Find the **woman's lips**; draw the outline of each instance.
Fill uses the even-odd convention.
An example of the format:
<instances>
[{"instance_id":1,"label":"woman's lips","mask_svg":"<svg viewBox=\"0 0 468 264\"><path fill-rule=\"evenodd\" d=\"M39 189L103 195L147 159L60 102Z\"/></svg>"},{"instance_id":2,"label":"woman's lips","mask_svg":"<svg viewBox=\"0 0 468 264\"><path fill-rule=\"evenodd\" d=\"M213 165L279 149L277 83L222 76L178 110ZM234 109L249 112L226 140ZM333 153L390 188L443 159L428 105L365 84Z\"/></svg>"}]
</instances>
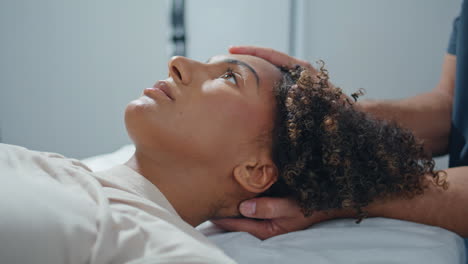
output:
<instances>
[{"instance_id":1,"label":"woman's lips","mask_svg":"<svg viewBox=\"0 0 468 264\"><path fill-rule=\"evenodd\" d=\"M146 88L144 92L144 94L148 96L154 93L164 94L165 96L171 100L174 100L174 98L171 92L171 88L170 87L166 81L159 81L151 88Z\"/></svg>"}]
</instances>

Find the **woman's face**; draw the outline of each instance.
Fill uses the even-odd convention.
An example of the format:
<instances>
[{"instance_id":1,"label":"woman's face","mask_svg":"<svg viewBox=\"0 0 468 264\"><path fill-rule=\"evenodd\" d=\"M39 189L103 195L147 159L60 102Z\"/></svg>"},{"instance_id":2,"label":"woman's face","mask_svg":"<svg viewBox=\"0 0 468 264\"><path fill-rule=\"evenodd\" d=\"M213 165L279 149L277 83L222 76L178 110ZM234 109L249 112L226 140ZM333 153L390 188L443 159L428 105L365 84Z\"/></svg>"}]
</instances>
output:
<instances>
[{"instance_id":1,"label":"woman's face","mask_svg":"<svg viewBox=\"0 0 468 264\"><path fill-rule=\"evenodd\" d=\"M157 82L153 88L144 89L143 96L133 101L127 106L125 119L128 132L138 149L145 151L162 151L166 154L178 156L188 161L192 160L216 162L226 159L236 162L259 144L255 141L263 134L269 135L273 125L275 102L273 91L274 86L281 76L280 71L273 65L259 58L243 55L214 56L206 63L199 62L183 57L174 57L169 62L169 78L164 81Z\"/></svg>"}]
</instances>

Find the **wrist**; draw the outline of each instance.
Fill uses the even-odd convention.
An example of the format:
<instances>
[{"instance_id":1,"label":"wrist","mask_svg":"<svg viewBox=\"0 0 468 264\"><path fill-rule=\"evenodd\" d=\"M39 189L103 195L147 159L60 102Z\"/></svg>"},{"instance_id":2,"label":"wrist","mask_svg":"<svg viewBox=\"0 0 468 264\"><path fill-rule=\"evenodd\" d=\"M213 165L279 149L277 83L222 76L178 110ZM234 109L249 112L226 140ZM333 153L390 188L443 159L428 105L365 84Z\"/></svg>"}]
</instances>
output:
<instances>
[{"instance_id":1,"label":"wrist","mask_svg":"<svg viewBox=\"0 0 468 264\"><path fill-rule=\"evenodd\" d=\"M347 218L356 218L357 214L355 210L351 209L330 209L332 210L319 211L315 212L317 213L319 218L320 218L320 222L334 219Z\"/></svg>"},{"instance_id":2,"label":"wrist","mask_svg":"<svg viewBox=\"0 0 468 264\"><path fill-rule=\"evenodd\" d=\"M373 100L361 100L363 101L359 101L354 104L355 108L359 111L371 113L374 112L377 107L377 101Z\"/></svg>"}]
</instances>

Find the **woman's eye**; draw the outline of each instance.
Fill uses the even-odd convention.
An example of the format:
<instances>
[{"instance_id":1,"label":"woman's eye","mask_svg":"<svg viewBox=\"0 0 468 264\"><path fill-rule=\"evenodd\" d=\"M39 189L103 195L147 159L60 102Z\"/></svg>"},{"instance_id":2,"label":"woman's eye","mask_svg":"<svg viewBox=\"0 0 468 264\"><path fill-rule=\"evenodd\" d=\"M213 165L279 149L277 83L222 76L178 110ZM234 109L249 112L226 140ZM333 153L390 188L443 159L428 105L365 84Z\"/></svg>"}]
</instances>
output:
<instances>
[{"instance_id":1,"label":"woman's eye","mask_svg":"<svg viewBox=\"0 0 468 264\"><path fill-rule=\"evenodd\" d=\"M231 71L233 70L229 70L219 78L222 78L229 81L234 84L237 85L237 80L235 74Z\"/></svg>"}]
</instances>

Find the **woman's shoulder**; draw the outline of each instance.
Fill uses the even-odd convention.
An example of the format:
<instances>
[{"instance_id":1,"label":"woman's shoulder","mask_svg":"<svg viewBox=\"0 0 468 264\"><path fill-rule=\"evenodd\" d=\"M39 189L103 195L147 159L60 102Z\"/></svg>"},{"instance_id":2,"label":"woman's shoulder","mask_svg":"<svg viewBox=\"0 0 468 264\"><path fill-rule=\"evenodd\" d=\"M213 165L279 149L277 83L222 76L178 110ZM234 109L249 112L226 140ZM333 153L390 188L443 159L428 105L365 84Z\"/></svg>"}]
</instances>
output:
<instances>
[{"instance_id":1,"label":"woman's shoulder","mask_svg":"<svg viewBox=\"0 0 468 264\"><path fill-rule=\"evenodd\" d=\"M28 149L20 146L5 144L0 144L0 178L6 177L20 179L42 180L51 179L61 183L70 184L76 182L81 182L83 177L92 177L92 171L83 163L76 159L69 158L57 153L37 151Z\"/></svg>"}]
</instances>

